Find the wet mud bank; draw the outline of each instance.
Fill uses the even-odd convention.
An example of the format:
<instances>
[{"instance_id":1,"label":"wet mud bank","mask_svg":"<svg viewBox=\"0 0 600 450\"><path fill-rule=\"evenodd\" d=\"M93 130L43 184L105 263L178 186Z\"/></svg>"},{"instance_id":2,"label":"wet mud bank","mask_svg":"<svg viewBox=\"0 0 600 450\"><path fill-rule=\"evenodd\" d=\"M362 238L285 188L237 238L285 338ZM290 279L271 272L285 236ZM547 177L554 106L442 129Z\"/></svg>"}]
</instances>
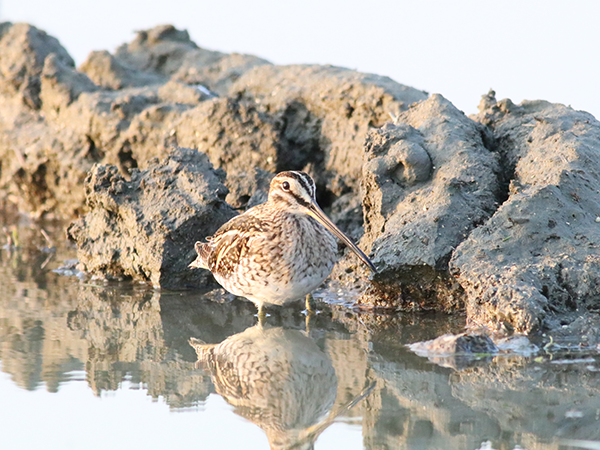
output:
<instances>
[{"instance_id":1,"label":"wet mud bank","mask_svg":"<svg viewBox=\"0 0 600 450\"><path fill-rule=\"evenodd\" d=\"M368 253L380 272L372 277L353 258L342 256L330 279L331 288L358 289L360 310L378 309L390 313L425 310L466 313L467 327L487 333L548 333L576 339L589 346L600 343L599 321L600 301L600 123L590 114L542 101L527 101L517 106L509 100L498 101L492 91L483 97L478 115L467 117L440 94L429 95L385 77L336 67L311 65L277 66L253 55L227 54L199 48L185 32L168 25L139 32L136 38L113 52L93 52L79 68L56 39L27 24L0 23L0 208L36 218L72 221L67 235L77 245L80 268L96 276L140 280L162 288L202 288L214 283L210 276L190 272L186 267L193 259L193 243L204 238L238 212L265 200L270 178L281 170L306 170L316 181L320 206Z\"/></svg>"}]
</instances>

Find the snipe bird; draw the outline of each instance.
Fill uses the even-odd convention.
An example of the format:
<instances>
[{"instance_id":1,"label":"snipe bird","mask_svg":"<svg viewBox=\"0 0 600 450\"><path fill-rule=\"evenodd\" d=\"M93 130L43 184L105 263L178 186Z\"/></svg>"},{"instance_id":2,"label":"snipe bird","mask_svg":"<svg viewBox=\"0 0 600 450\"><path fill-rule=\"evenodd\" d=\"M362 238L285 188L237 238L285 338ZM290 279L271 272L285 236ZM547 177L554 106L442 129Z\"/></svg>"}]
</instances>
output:
<instances>
[{"instance_id":1,"label":"snipe bird","mask_svg":"<svg viewBox=\"0 0 600 450\"><path fill-rule=\"evenodd\" d=\"M313 179L307 173L296 171L287 171L277 174L271 181L267 202L249 209L226 223L205 243L197 242L195 246L198 257L189 267L208 269L225 289L235 295L244 297L255 303L259 311L259 318L263 313L263 305L282 305L304 298L321 284L330 273L337 258L337 246L336 237L346 244L372 271L377 271L369 259L325 214L316 202L316 187Z\"/></svg>"}]
</instances>

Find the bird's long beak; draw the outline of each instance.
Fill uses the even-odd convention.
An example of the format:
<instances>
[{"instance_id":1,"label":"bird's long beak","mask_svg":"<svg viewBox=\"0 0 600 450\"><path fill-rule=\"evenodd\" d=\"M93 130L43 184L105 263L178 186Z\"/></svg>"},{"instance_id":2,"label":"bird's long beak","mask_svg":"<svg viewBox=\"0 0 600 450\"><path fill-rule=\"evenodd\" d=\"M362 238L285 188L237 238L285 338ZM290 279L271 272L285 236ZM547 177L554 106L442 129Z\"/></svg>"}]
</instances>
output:
<instances>
[{"instance_id":1,"label":"bird's long beak","mask_svg":"<svg viewBox=\"0 0 600 450\"><path fill-rule=\"evenodd\" d=\"M373 264L367 256L353 243L351 239L340 230L325 214L314 200L308 207L308 214L315 219L331 232L349 247L373 273L377 273L377 270Z\"/></svg>"}]
</instances>

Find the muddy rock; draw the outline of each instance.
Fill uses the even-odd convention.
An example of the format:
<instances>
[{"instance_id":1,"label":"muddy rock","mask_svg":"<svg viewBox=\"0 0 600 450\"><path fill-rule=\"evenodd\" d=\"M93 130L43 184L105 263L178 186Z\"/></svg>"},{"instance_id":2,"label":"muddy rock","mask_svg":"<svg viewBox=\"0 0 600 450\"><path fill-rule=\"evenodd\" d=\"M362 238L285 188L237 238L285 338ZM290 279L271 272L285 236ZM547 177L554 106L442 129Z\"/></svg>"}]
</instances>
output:
<instances>
[{"instance_id":1,"label":"muddy rock","mask_svg":"<svg viewBox=\"0 0 600 450\"><path fill-rule=\"evenodd\" d=\"M177 82L138 88L128 88L115 91L104 90L97 86L85 75L62 64L51 54L47 59L42 76L41 113L11 108L11 98L0 104L0 121L0 157L3 169L0 173L0 188L6 193L6 197L22 211L36 216L51 215L67 218L83 213L85 209L85 197L83 181L94 163L115 164L128 179L131 169L146 166L150 158L165 155L172 143L169 125L180 119L182 113L201 102L204 97L194 89Z\"/></svg>"},{"instance_id":2,"label":"muddy rock","mask_svg":"<svg viewBox=\"0 0 600 450\"><path fill-rule=\"evenodd\" d=\"M93 52L82 67L82 71L77 71L72 60L58 42L41 31L27 25L6 23L0 27L0 34L3 56L0 67L0 188L6 203L34 216L71 218L84 212L86 208L83 181L94 163L116 165L127 180L132 169L147 167L148 161L155 157L163 157L171 146L177 143L177 131L185 140L186 133L193 134L198 125L182 117L185 112L214 97L207 89L169 78L171 72L161 65L141 64L141 60L155 61L165 51L172 59L173 71L178 68L184 53L194 51L197 64L210 62L210 58L203 60L196 53L201 52L193 42L182 38L188 34L169 27L160 27L141 33L146 39L138 39L114 56L106 52ZM237 134L246 135L257 126L269 131L272 121L266 120L249 123L250 129L233 127L223 138L223 143L234 141ZM209 142L220 139L214 133L224 132L222 128L209 127L203 134ZM211 106L200 107L199 115L210 114ZM151 55L144 46L150 45L156 53ZM235 72L233 59L227 67ZM235 115L236 107L229 109ZM241 64L249 63L238 58Z\"/></svg>"},{"instance_id":3,"label":"muddy rock","mask_svg":"<svg viewBox=\"0 0 600 450\"><path fill-rule=\"evenodd\" d=\"M597 313L600 308L600 258L598 254L600 243L600 156L598 143L600 139L600 123L590 114L543 101L527 101L515 106L509 99L496 102L493 91L482 102L477 120L492 128L507 184L505 200L490 219L472 232L456 250L450 263L451 270L468 294L467 313L471 324L527 332L546 327L551 329L569 324L573 318Z\"/></svg>"},{"instance_id":4,"label":"muddy rock","mask_svg":"<svg viewBox=\"0 0 600 450\"><path fill-rule=\"evenodd\" d=\"M212 164L224 170L227 174L226 184L230 191L227 201L236 208L244 208L248 206L250 198L254 197L251 205L257 204L265 200L269 182L273 174L287 167L287 161L293 157L293 149L281 143L281 125L272 117L258 110L254 104L225 97L210 99L195 107L184 112L173 122L171 136L178 145L195 148L207 154Z\"/></svg>"},{"instance_id":5,"label":"muddy rock","mask_svg":"<svg viewBox=\"0 0 600 450\"><path fill-rule=\"evenodd\" d=\"M462 333L458 335L446 334L435 339L411 344L408 347L413 351L421 356L448 356L458 354L467 354L496 353L499 351L497 347L489 336L481 334L472 334Z\"/></svg>"},{"instance_id":6,"label":"muddy rock","mask_svg":"<svg viewBox=\"0 0 600 450\"><path fill-rule=\"evenodd\" d=\"M171 80L159 87L158 94L159 98L166 103L195 106L206 100L214 97L213 95L195 87L176 80Z\"/></svg>"},{"instance_id":7,"label":"muddy rock","mask_svg":"<svg viewBox=\"0 0 600 450\"><path fill-rule=\"evenodd\" d=\"M174 131L178 144L198 149L207 154L214 165L223 169L229 174L240 171L247 171L251 168L255 167L271 172L277 171L282 164L279 159L286 157L285 152L278 146L279 134L275 121L268 115L260 112L254 105L228 98L215 98L202 104L195 108L185 112L174 126Z\"/></svg>"},{"instance_id":8,"label":"muddy rock","mask_svg":"<svg viewBox=\"0 0 600 450\"><path fill-rule=\"evenodd\" d=\"M214 52L199 48L186 33L171 26L161 26L140 32L133 42L123 45L112 55L105 51L93 52L79 70L58 43L32 27L7 24L2 27L2 43L15 58L30 54L29 59L10 65L24 69L14 73L4 70L5 85L0 91L0 158L2 165L0 188L6 194L7 202L34 216L73 217L86 211L82 181L95 163L116 165L127 180L132 169L147 167L152 158L164 156L172 145L195 148L207 153L212 163L227 172L232 194L228 200L240 207L255 193L246 186L238 190L235 184L250 170L272 172L294 169L309 171L317 179L320 204L325 208L340 212L339 218L357 238L362 234L362 214L357 205L361 155L360 145L369 126L380 126L389 116L426 97L425 93L398 84L387 78L339 68L316 66L273 67L268 62L252 56ZM8 37L19 34L36 36L24 51L17 52L20 40ZM25 91L30 101L38 110L23 105Z\"/></svg>"},{"instance_id":9,"label":"muddy rock","mask_svg":"<svg viewBox=\"0 0 600 450\"><path fill-rule=\"evenodd\" d=\"M271 64L265 60L252 55L232 54L227 54L200 48L191 40L186 30L178 30L171 25L161 25L152 29L138 32L137 36L131 43L120 46L117 50L115 55L117 59L140 71L152 73L159 76L166 77L192 85L201 85L219 95L226 95L229 87L245 72L257 66Z\"/></svg>"},{"instance_id":10,"label":"muddy rock","mask_svg":"<svg viewBox=\"0 0 600 450\"><path fill-rule=\"evenodd\" d=\"M76 136L85 136L94 150L95 162L118 165L124 175L128 176L128 170L142 166L150 159L165 154L168 148L164 141L164 131L160 129L160 146L155 140L147 141L145 131L163 119L168 126L170 120L190 107L162 101L159 94L160 86L147 86L149 87L130 88L113 91L102 90L81 95L77 100L54 119L53 124L66 128Z\"/></svg>"},{"instance_id":11,"label":"muddy rock","mask_svg":"<svg viewBox=\"0 0 600 450\"><path fill-rule=\"evenodd\" d=\"M97 85L109 89L117 90L127 87L136 87L154 84L160 84L166 82L165 78L155 74L141 71L126 65L107 51L92 51L86 60L80 67L79 70L84 73Z\"/></svg>"},{"instance_id":12,"label":"muddy rock","mask_svg":"<svg viewBox=\"0 0 600 450\"><path fill-rule=\"evenodd\" d=\"M16 95L23 103L31 108L36 109L40 107L40 77L46 57L51 54L55 54L57 59L69 66L74 67L74 62L56 38L49 36L43 31L25 23L12 24L3 22L0 26L0 69L0 91L5 91L12 95Z\"/></svg>"},{"instance_id":13,"label":"muddy rock","mask_svg":"<svg viewBox=\"0 0 600 450\"><path fill-rule=\"evenodd\" d=\"M232 85L245 73L256 67L271 64L270 62L252 55L234 53L230 54L222 54L221 57L210 64L204 63L204 52L199 51L191 52L182 63L181 67L172 75L172 79L181 81L189 84L202 86L218 95L223 96L227 95Z\"/></svg>"},{"instance_id":14,"label":"muddy rock","mask_svg":"<svg viewBox=\"0 0 600 450\"><path fill-rule=\"evenodd\" d=\"M71 214L82 205L83 197L82 182L91 164L80 163L85 157L86 140L84 136L72 136L69 130L51 126L45 115L54 116L57 110L74 101L83 92L96 88L84 75L77 74L74 69L74 62L56 39L30 25L5 23L0 26L0 129L0 194L6 203L17 207L20 211L36 217L46 214L62 215L64 206Z\"/></svg>"},{"instance_id":15,"label":"muddy rock","mask_svg":"<svg viewBox=\"0 0 600 450\"><path fill-rule=\"evenodd\" d=\"M364 136L370 127L380 127L393 116L407 109L409 105L427 98L427 93L397 83L387 77L361 73L340 67L308 65L276 66L264 65L247 72L230 88L229 95L236 98L241 97L257 103L264 111L278 119L282 125L282 138L286 145L294 150L295 156L287 169L305 169L314 176L319 191L327 192L335 198L352 191L358 195L361 173Z\"/></svg>"},{"instance_id":16,"label":"muddy rock","mask_svg":"<svg viewBox=\"0 0 600 450\"><path fill-rule=\"evenodd\" d=\"M221 225L236 214L224 201L228 191L222 183L223 173L215 172L206 155L191 149L175 148L166 159L152 161L146 171L133 170L129 182L123 177L115 166L95 165L86 180L86 196L90 212L69 226L67 236L77 244L80 263L87 272L110 278L130 278L151 283L155 288L181 288L206 285L208 278L207 271L192 271L187 266L195 258L194 243L210 235Z\"/></svg>"},{"instance_id":17,"label":"muddy rock","mask_svg":"<svg viewBox=\"0 0 600 450\"><path fill-rule=\"evenodd\" d=\"M407 108L408 104L426 97L425 93L398 84L387 78L364 74L340 68L317 66L280 66L262 65L246 72L229 90L229 96L213 100L186 113L175 127L178 145L197 148L207 153L215 165L224 169L232 179L240 178L239 172L246 172L248 167L255 167L272 173L287 170L304 170L312 174L318 185L319 201L326 209L339 197L345 194L357 195L362 154L361 143L368 128L384 122L389 115Z\"/></svg>"},{"instance_id":18,"label":"muddy rock","mask_svg":"<svg viewBox=\"0 0 600 450\"><path fill-rule=\"evenodd\" d=\"M78 99L81 93L98 91L99 87L85 74L77 71L72 67L66 64L53 52L45 60L41 77L41 87L40 98L43 111L48 114L58 114L62 108L65 108Z\"/></svg>"},{"instance_id":19,"label":"muddy rock","mask_svg":"<svg viewBox=\"0 0 600 450\"><path fill-rule=\"evenodd\" d=\"M361 304L396 309L430 309L450 311L462 308L462 294L460 286L448 275L448 262L454 250L476 226L488 219L497 206L498 176L499 168L496 155L485 147L482 137L482 126L471 120L440 95L434 95L397 116L396 123L369 131L365 144L365 161L363 169L363 202L365 218L365 235L359 244L369 252L379 272L373 279L373 284L361 298ZM336 273L343 278L345 272L358 272L360 278L365 276L364 270L352 259L352 267L341 267Z\"/></svg>"},{"instance_id":20,"label":"muddy rock","mask_svg":"<svg viewBox=\"0 0 600 450\"><path fill-rule=\"evenodd\" d=\"M215 165L224 169L229 176L238 177L239 172L246 172L248 167L257 167L272 173L287 170L305 170L316 179L319 204L326 208L343 209L345 206L331 206L343 194L357 195L362 164L362 143L369 126L380 126L392 115L408 108L409 104L427 97L425 93L396 83L385 77L360 73L342 68L318 66L279 66L263 65L245 73L229 90L229 97L220 98L187 112L175 126L178 145L197 148L207 153ZM362 213L352 208L358 218L348 220L353 223L362 221Z\"/></svg>"},{"instance_id":21,"label":"muddy rock","mask_svg":"<svg viewBox=\"0 0 600 450\"><path fill-rule=\"evenodd\" d=\"M135 39L130 43L121 45L115 52L116 57L139 70L158 73L164 76L169 76L179 68L187 53L198 49L197 45L191 40L186 30L179 30L171 25L160 25L151 29L139 31ZM206 61L210 62L219 57L208 51Z\"/></svg>"},{"instance_id":22,"label":"muddy rock","mask_svg":"<svg viewBox=\"0 0 600 450\"><path fill-rule=\"evenodd\" d=\"M99 89L84 75L54 63L50 55L42 83L42 112L17 111L11 118L10 99L4 104L0 103L0 111L10 113L0 119L0 157L3 169L0 173L0 188L7 193L7 197L23 211L37 217L52 215L67 218L83 213L86 207L83 181L93 165L99 163L116 165L127 179L132 169L146 166L149 159L166 154L171 144L166 127L192 106L167 101L179 93L173 89L163 89L166 85L108 91Z\"/></svg>"},{"instance_id":23,"label":"muddy rock","mask_svg":"<svg viewBox=\"0 0 600 450\"><path fill-rule=\"evenodd\" d=\"M97 155L94 147L86 135L76 135L71 130L51 124L43 118L39 111L25 110L15 106L16 97L0 96L0 193L8 204L14 205L23 213L28 213L33 217L68 217L82 212L84 201L83 182ZM62 110L75 94L75 90L60 84L60 80L56 78L42 81L44 91L41 96L49 101L47 105L41 111L49 117L55 116L57 109Z\"/></svg>"},{"instance_id":24,"label":"muddy rock","mask_svg":"<svg viewBox=\"0 0 600 450\"><path fill-rule=\"evenodd\" d=\"M441 366L456 369L468 367L485 362L489 362L494 354L498 353L499 349L489 336L484 334L468 333L462 333L458 335L446 334L432 340L409 344L408 348L420 356L429 358L428 360Z\"/></svg>"},{"instance_id":25,"label":"muddy rock","mask_svg":"<svg viewBox=\"0 0 600 450\"><path fill-rule=\"evenodd\" d=\"M229 193L226 199L227 203L236 209L247 209L266 202L268 198L268 194L271 180L274 176L272 173L258 168L253 169L245 172L241 171L227 177L226 185L229 189Z\"/></svg>"}]
</instances>

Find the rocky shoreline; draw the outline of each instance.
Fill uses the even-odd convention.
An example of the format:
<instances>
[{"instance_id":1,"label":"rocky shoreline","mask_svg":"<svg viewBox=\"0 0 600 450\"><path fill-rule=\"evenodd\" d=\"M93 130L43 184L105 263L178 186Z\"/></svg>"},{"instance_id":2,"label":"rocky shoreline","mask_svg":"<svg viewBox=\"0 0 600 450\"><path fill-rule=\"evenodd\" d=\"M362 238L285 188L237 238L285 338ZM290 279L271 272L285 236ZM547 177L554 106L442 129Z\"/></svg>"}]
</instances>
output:
<instances>
[{"instance_id":1,"label":"rocky shoreline","mask_svg":"<svg viewBox=\"0 0 600 450\"><path fill-rule=\"evenodd\" d=\"M212 277L186 270L193 257L193 243L204 238L239 211L265 200L269 179L280 170L306 170L316 179L320 206L370 255L380 272L371 279L355 259L342 258L330 280L331 285L360 290L358 305L390 312L425 310L466 313L468 328L503 334L549 332L574 337L588 345L600 344L600 123L590 114L543 101L527 101L517 106L509 100L497 101L493 92L484 95L477 116L467 117L440 94L430 95L384 77L331 66L276 66L256 56L220 53L199 48L185 32L166 25L139 32L134 41L110 52L93 52L79 68L56 39L30 25L2 23L0 35L0 209L18 211L37 219L51 218L72 221L67 234L77 245L81 268L99 276L138 279L162 288L206 287Z\"/></svg>"}]
</instances>

